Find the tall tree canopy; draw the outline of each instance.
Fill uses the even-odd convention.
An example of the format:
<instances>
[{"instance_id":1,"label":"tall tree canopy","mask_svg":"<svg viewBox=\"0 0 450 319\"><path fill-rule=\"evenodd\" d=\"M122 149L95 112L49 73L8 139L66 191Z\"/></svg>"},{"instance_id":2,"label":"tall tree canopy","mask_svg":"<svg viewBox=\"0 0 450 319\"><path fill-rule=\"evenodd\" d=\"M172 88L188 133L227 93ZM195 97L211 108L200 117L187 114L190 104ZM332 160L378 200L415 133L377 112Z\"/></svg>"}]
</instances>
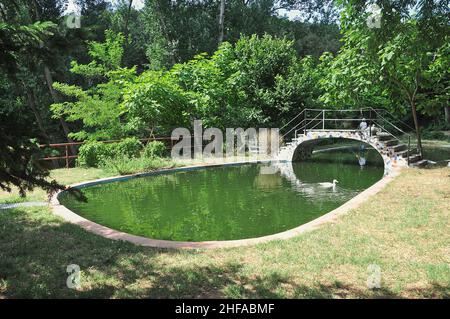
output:
<instances>
[{"instance_id":1,"label":"tall tree canopy","mask_svg":"<svg viewBox=\"0 0 450 319\"><path fill-rule=\"evenodd\" d=\"M448 106L448 69L436 74L435 65L444 66L438 61L448 44L449 28L448 1L377 1L380 23L377 27L367 22L373 12L367 12L369 1L340 0L339 2L343 7L341 26L343 34L343 46L334 60L328 61L331 71L322 81L326 92L321 99L327 104L336 107L348 106L359 107L384 107L397 114L408 113L412 116L417 135L419 151L421 149L420 132L417 111L430 112L432 103L433 110Z\"/></svg>"},{"instance_id":2,"label":"tall tree canopy","mask_svg":"<svg viewBox=\"0 0 450 319\"><path fill-rule=\"evenodd\" d=\"M21 89L19 74L21 70L20 63L25 55L36 50L45 43L47 37L51 35L51 31L55 25L50 22L37 22L33 24L21 24L17 22L2 20L0 24L0 54L1 58L0 69L0 89L2 93L2 106L0 110L0 189L10 191L12 186L16 186L22 194L36 186L51 190L59 187L58 183L47 181L48 171L39 164L39 149L35 138L38 134L32 127L32 121L23 99L16 99L14 95L18 96Z\"/></svg>"}]
</instances>

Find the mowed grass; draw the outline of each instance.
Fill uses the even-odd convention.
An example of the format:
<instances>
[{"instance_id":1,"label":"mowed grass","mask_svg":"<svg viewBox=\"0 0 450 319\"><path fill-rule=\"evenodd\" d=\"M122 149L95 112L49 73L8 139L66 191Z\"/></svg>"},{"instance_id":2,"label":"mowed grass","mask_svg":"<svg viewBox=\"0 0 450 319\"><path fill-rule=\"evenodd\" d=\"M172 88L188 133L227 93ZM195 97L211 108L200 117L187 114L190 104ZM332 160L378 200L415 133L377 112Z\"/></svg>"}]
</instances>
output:
<instances>
[{"instance_id":1,"label":"mowed grass","mask_svg":"<svg viewBox=\"0 0 450 319\"><path fill-rule=\"evenodd\" d=\"M106 177L113 176L114 172L109 172L99 168L85 168L77 167L68 169L64 168L52 170L50 174L50 179L54 179L63 185L67 185L79 182L97 179ZM40 188L36 188L32 191L27 193L26 197L20 197L19 194L18 189L14 188L11 193L0 190L0 204L5 203L12 203L30 201L44 201L48 200L48 196L46 192Z\"/></svg>"},{"instance_id":2,"label":"mowed grass","mask_svg":"<svg viewBox=\"0 0 450 319\"><path fill-rule=\"evenodd\" d=\"M448 298L450 294L450 168L439 168L430 170L406 169L383 190L356 209L317 229L290 240L272 242L250 247L215 250L163 250L135 246L128 243L108 240L87 232L52 215L48 208L41 207L0 211L0 297L65 298L77 297L116 298L201 298L205 297L244 298L272 297L279 298ZM77 263L81 268L81 289L75 290L66 287L66 266ZM374 264L381 269L381 288L369 290L367 283L370 272L367 267ZM81 171L75 171L77 178L81 175ZM66 182L74 181L66 175Z\"/></svg>"}]
</instances>

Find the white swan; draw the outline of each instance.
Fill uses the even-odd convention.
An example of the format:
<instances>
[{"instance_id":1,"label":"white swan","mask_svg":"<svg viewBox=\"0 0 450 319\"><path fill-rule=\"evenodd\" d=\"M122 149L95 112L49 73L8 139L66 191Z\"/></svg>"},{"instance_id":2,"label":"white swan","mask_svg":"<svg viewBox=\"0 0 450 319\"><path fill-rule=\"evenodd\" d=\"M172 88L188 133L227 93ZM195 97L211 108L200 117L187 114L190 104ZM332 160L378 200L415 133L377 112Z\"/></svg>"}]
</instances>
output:
<instances>
[{"instance_id":1,"label":"white swan","mask_svg":"<svg viewBox=\"0 0 450 319\"><path fill-rule=\"evenodd\" d=\"M334 179L332 183L328 182L319 183L318 182L319 186L326 188L335 188L336 184L337 183L339 182L335 179Z\"/></svg>"}]
</instances>

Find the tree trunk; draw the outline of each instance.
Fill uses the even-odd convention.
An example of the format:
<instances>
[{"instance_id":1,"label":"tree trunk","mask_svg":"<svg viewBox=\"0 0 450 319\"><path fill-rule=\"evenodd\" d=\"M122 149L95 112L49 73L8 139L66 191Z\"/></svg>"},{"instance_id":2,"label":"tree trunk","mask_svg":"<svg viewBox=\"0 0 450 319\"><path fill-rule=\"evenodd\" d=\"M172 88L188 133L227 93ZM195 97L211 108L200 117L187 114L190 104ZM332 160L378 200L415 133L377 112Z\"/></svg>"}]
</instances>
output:
<instances>
[{"instance_id":1,"label":"tree trunk","mask_svg":"<svg viewBox=\"0 0 450 319\"><path fill-rule=\"evenodd\" d=\"M129 20L131 12L133 0L129 0L129 2L127 14L125 20L124 32L124 36L126 41L125 45L128 46L129 29L128 28Z\"/></svg>"},{"instance_id":2,"label":"tree trunk","mask_svg":"<svg viewBox=\"0 0 450 319\"><path fill-rule=\"evenodd\" d=\"M223 42L224 36L224 22L225 4L225 0L221 0L220 4L219 23L219 36L218 41L219 45Z\"/></svg>"},{"instance_id":3,"label":"tree trunk","mask_svg":"<svg viewBox=\"0 0 450 319\"><path fill-rule=\"evenodd\" d=\"M48 66L44 65L44 73L47 84L48 87L54 103L58 103L59 99L57 94L53 87L53 81L52 76L50 70ZM65 135L68 142L69 142L73 143L74 141L68 137L70 130L67 123L64 119L64 118L60 117L59 119ZM70 148L73 155L77 154L76 153L76 148L72 145L71 144Z\"/></svg>"},{"instance_id":4,"label":"tree trunk","mask_svg":"<svg viewBox=\"0 0 450 319\"><path fill-rule=\"evenodd\" d=\"M27 100L28 104L32 111L35 116L39 129L41 132L43 137L45 138L46 142L50 143L50 139L45 129L43 120L36 106L36 99L34 91L30 90L26 90Z\"/></svg>"},{"instance_id":5,"label":"tree trunk","mask_svg":"<svg viewBox=\"0 0 450 319\"><path fill-rule=\"evenodd\" d=\"M45 129L44 122L36 106L36 99L35 92L32 90L27 90L27 96L28 104L32 110L34 114L40 130L47 143L51 143L51 139L49 135L47 133ZM52 164L53 168L58 168L59 166L58 160L52 160Z\"/></svg>"},{"instance_id":6,"label":"tree trunk","mask_svg":"<svg viewBox=\"0 0 450 319\"><path fill-rule=\"evenodd\" d=\"M44 74L46 81L48 87L54 103L58 103L59 101L57 94L53 87L53 81L52 76L50 70L47 65L43 61L44 67ZM69 135L70 131L66 121L61 117L59 119L65 135L68 142L73 142L73 140L69 138L68 133ZM36 0L33 1L33 2L35 17L35 19L31 19L35 22L40 20L40 16L37 3ZM72 145L71 144L70 149L73 155L77 154L77 152L76 148Z\"/></svg>"},{"instance_id":7,"label":"tree trunk","mask_svg":"<svg viewBox=\"0 0 450 319\"><path fill-rule=\"evenodd\" d=\"M445 106L444 108L445 122L448 124L450 124L450 106Z\"/></svg>"},{"instance_id":8,"label":"tree trunk","mask_svg":"<svg viewBox=\"0 0 450 319\"><path fill-rule=\"evenodd\" d=\"M416 132L417 140L417 144L419 155L422 156L422 149L421 136L420 129L418 121L416 108L415 101L414 99L411 99L410 104L411 104L412 114L414 122Z\"/></svg>"},{"instance_id":9,"label":"tree trunk","mask_svg":"<svg viewBox=\"0 0 450 319\"><path fill-rule=\"evenodd\" d=\"M158 16L158 18L160 25L161 30L160 28L162 34L166 40L167 45L169 46L171 41L170 40L167 27L164 18L163 12L159 4L158 0L153 2L155 3L155 6L156 7L154 7ZM177 61L176 60L174 54L173 55L171 51L170 53L170 59L172 63L172 64L176 64Z\"/></svg>"}]
</instances>

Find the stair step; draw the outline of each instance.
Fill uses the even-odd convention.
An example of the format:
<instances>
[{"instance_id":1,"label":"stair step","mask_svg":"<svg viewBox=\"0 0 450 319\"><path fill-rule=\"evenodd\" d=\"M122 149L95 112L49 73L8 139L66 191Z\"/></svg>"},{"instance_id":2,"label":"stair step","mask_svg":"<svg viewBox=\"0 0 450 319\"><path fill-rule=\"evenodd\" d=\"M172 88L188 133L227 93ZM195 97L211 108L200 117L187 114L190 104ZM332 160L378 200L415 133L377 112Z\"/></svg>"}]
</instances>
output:
<instances>
[{"instance_id":1,"label":"stair step","mask_svg":"<svg viewBox=\"0 0 450 319\"><path fill-rule=\"evenodd\" d=\"M428 160L422 160L418 161L414 163L410 164L412 165L410 166L419 167L426 165L428 162Z\"/></svg>"},{"instance_id":2,"label":"stair step","mask_svg":"<svg viewBox=\"0 0 450 319\"><path fill-rule=\"evenodd\" d=\"M392 138L393 137L389 134L384 132L379 132L381 133L377 133L377 136L380 141L391 140Z\"/></svg>"},{"instance_id":3,"label":"stair step","mask_svg":"<svg viewBox=\"0 0 450 319\"><path fill-rule=\"evenodd\" d=\"M421 161L421 159L422 159L420 155L416 154L411 156L410 155L409 160L410 164L415 163Z\"/></svg>"},{"instance_id":4,"label":"stair step","mask_svg":"<svg viewBox=\"0 0 450 319\"><path fill-rule=\"evenodd\" d=\"M396 151L395 154L399 156L401 156L405 158L408 156L408 150L406 149L404 150ZM417 149L415 148L411 148L409 151L409 156L413 156L419 154Z\"/></svg>"},{"instance_id":5,"label":"stair step","mask_svg":"<svg viewBox=\"0 0 450 319\"><path fill-rule=\"evenodd\" d=\"M404 150L400 151L394 153L398 156L400 156L406 158L408 155L408 150L406 149L407 150ZM411 150L410 152L410 156L415 155Z\"/></svg>"},{"instance_id":6,"label":"stair step","mask_svg":"<svg viewBox=\"0 0 450 319\"><path fill-rule=\"evenodd\" d=\"M387 146L394 146L399 144L399 141L395 139L393 139L389 140L383 141L384 145Z\"/></svg>"},{"instance_id":7,"label":"stair step","mask_svg":"<svg viewBox=\"0 0 450 319\"><path fill-rule=\"evenodd\" d=\"M407 145L403 144L400 144L393 146L387 148L390 149L394 150L394 152L397 152L407 149Z\"/></svg>"}]
</instances>

